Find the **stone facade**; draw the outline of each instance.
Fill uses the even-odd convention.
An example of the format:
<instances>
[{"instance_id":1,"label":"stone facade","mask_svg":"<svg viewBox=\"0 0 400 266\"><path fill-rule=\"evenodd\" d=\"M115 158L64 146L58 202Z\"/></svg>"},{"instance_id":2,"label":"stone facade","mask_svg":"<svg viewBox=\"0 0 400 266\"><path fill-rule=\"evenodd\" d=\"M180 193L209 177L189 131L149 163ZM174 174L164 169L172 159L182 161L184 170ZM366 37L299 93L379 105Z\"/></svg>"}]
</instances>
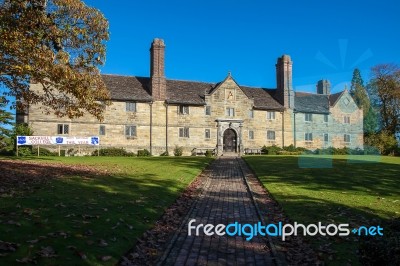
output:
<instances>
[{"instance_id":1,"label":"stone facade","mask_svg":"<svg viewBox=\"0 0 400 266\"><path fill-rule=\"evenodd\" d=\"M176 146L184 147L184 155L189 155L198 149L214 149L218 155L228 152L244 153L248 149L259 149L265 145L287 146L291 144L312 149L332 146L337 147L363 147L363 137L362 111L356 105L347 90L330 96L330 84L326 81L318 82L318 94L297 93L292 90L292 62L289 56L285 55L278 59L276 66L277 72L277 89L251 88L238 85L230 74L220 83L207 83L166 80L164 72L164 52L165 46L163 40L155 39L150 50L151 66L149 78L115 76L105 75L104 80L111 94L112 104L106 108L102 124L90 115L75 119L59 118L54 115L44 114L40 105L30 106L28 113L20 113L18 119L29 123L36 135L55 135L66 134L72 136L88 136L99 135L101 147L121 147L134 152L146 148L155 156L167 151L171 154ZM31 90L41 90L39 85L31 83Z\"/></svg>"}]
</instances>

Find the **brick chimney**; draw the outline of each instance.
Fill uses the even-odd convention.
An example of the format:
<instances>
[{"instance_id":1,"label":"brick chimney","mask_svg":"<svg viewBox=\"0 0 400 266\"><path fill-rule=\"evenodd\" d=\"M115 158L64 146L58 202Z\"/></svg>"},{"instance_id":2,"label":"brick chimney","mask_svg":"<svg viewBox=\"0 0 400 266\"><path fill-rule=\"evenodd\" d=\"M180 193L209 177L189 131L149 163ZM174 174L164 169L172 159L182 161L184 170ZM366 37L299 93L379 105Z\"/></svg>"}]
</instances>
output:
<instances>
[{"instance_id":1,"label":"brick chimney","mask_svg":"<svg viewBox=\"0 0 400 266\"><path fill-rule=\"evenodd\" d=\"M294 93L292 85L292 63L291 59L289 55L284 55L278 58L276 66L276 72L277 86L276 97L281 104L286 108L294 109Z\"/></svg>"},{"instance_id":2,"label":"brick chimney","mask_svg":"<svg viewBox=\"0 0 400 266\"><path fill-rule=\"evenodd\" d=\"M317 94L321 94L328 95L330 94L330 91L331 85L329 80L319 80L317 84Z\"/></svg>"},{"instance_id":3,"label":"brick chimney","mask_svg":"<svg viewBox=\"0 0 400 266\"><path fill-rule=\"evenodd\" d=\"M164 101L166 98L166 89L165 66L164 62L165 56L165 45L162 39L155 38L151 44L150 53L151 60L150 65L150 88L152 97L154 101Z\"/></svg>"}]
</instances>

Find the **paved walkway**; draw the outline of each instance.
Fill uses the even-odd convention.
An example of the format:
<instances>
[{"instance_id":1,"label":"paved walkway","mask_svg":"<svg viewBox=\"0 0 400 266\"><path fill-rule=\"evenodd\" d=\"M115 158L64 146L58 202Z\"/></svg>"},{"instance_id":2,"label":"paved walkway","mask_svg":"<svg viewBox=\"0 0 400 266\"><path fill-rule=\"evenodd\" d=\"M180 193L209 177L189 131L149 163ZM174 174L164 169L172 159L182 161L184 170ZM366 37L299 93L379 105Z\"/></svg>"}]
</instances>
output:
<instances>
[{"instance_id":1,"label":"paved walkway","mask_svg":"<svg viewBox=\"0 0 400 266\"><path fill-rule=\"evenodd\" d=\"M213 162L202 192L199 198L194 205L183 224L184 225L173 241L171 249L164 254L165 259L159 264L164 265L274 265L274 260L270 249L267 243L267 237L255 237L249 241L245 241L245 237L241 236L232 237L228 236L206 236L202 232L200 236L188 236L188 224L191 219L196 219L195 226L201 223L217 225L221 223L226 225L235 222L253 224L259 222L256 210L244 179L239 158L230 157L226 158L222 157Z\"/></svg>"}]
</instances>

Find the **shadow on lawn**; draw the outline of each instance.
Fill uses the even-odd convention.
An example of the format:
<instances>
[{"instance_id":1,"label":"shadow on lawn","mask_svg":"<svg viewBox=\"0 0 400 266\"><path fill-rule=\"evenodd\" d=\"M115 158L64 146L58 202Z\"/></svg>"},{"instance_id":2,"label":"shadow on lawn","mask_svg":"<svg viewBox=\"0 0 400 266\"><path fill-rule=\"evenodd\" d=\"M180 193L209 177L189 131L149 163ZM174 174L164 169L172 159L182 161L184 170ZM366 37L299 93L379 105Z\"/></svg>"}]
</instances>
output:
<instances>
[{"instance_id":1,"label":"shadow on lawn","mask_svg":"<svg viewBox=\"0 0 400 266\"><path fill-rule=\"evenodd\" d=\"M6 257L0 257L0 264L8 265L15 263L17 259L27 258L32 262L37 261L41 264L51 265L91 265L100 263L104 265L113 265L117 263L121 255L131 248L139 237L161 216L164 211L179 195L189 181L185 181L178 176L174 178L167 178L149 173L131 175L127 174L110 174L105 170L100 170L93 167L56 164L33 163L29 161L15 161L0 160L0 187L9 189L0 191L2 198L0 208L0 240L21 245L17 251L8 253ZM185 168L180 173L187 176L199 171L204 162L195 161L187 162L183 159L172 162ZM38 254L42 247L50 247L55 250L56 258L41 258ZM101 256L112 256L108 261L102 261Z\"/></svg>"},{"instance_id":2,"label":"shadow on lawn","mask_svg":"<svg viewBox=\"0 0 400 266\"><path fill-rule=\"evenodd\" d=\"M266 185L270 181L279 183L292 184L306 189L321 190L336 190L346 192L359 191L375 193L383 196L396 195L400 195L400 185L398 181L398 177L400 172L400 164L381 163L359 164L352 164L343 159L334 159L332 168L300 168L298 164L298 157L273 157L271 161L266 157L251 157L251 165L253 169ZM330 159L322 158L314 158L315 162L323 164Z\"/></svg>"},{"instance_id":3,"label":"shadow on lawn","mask_svg":"<svg viewBox=\"0 0 400 266\"><path fill-rule=\"evenodd\" d=\"M335 223L333 224L346 223L350 224L350 230L363 226L375 226L379 225L384 228L383 244L387 240L385 233L390 226L391 220L385 219L399 217L399 213L394 212L398 203L397 198L400 194L400 185L398 178L400 171L400 164L382 162L378 163L353 163L343 159L334 159L332 168L300 168L298 162L298 157L288 156L265 157L249 157L245 158L257 174L259 178L277 201L291 221L306 224L322 222L322 224ZM365 243L367 236L361 236L350 233L350 237L308 237L316 249L326 244L331 245L338 253L332 258L337 265L348 263L348 259L352 260L351 264L357 263L358 259L357 251L360 243ZM326 158L313 157L314 163L326 164ZM390 263L390 257L385 255L386 249L381 250L382 257L388 257Z\"/></svg>"}]
</instances>

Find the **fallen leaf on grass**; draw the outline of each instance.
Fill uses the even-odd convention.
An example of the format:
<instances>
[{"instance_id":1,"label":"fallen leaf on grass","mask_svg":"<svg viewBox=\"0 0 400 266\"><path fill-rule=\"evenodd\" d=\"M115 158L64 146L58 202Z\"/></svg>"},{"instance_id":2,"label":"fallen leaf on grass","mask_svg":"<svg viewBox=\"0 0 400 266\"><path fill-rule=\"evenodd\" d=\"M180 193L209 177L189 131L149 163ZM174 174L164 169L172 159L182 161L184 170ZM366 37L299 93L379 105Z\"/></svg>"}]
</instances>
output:
<instances>
[{"instance_id":1,"label":"fallen leaf on grass","mask_svg":"<svg viewBox=\"0 0 400 266\"><path fill-rule=\"evenodd\" d=\"M39 242L39 240L37 239L33 239L35 240L30 240L26 241L27 243L34 244Z\"/></svg>"},{"instance_id":2,"label":"fallen leaf on grass","mask_svg":"<svg viewBox=\"0 0 400 266\"><path fill-rule=\"evenodd\" d=\"M23 257L25 258L20 259L16 259L16 262L26 264L30 263L35 264L37 264L36 260L34 259L36 258Z\"/></svg>"},{"instance_id":3,"label":"fallen leaf on grass","mask_svg":"<svg viewBox=\"0 0 400 266\"><path fill-rule=\"evenodd\" d=\"M109 260L112 259L112 256L100 256L99 259L104 262Z\"/></svg>"},{"instance_id":4,"label":"fallen leaf on grass","mask_svg":"<svg viewBox=\"0 0 400 266\"><path fill-rule=\"evenodd\" d=\"M57 256L54 249L50 246L46 247L41 247L41 250L36 254L40 256L40 257L47 258L57 257Z\"/></svg>"},{"instance_id":5,"label":"fallen leaf on grass","mask_svg":"<svg viewBox=\"0 0 400 266\"><path fill-rule=\"evenodd\" d=\"M0 239L0 250L5 251L9 251L13 252L17 250L19 245L15 243L1 241Z\"/></svg>"},{"instance_id":6,"label":"fallen leaf on grass","mask_svg":"<svg viewBox=\"0 0 400 266\"><path fill-rule=\"evenodd\" d=\"M117 224L110 229L114 229L113 230L117 228L120 224L118 221Z\"/></svg>"},{"instance_id":7,"label":"fallen leaf on grass","mask_svg":"<svg viewBox=\"0 0 400 266\"><path fill-rule=\"evenodd\" d=\"M93 235L93 231L92 230L89 230L85 231L84 235L88 236L92 236Z\"/></svg>"},{"instance_id":8,"label":"fallen leaf on grass","mask_svg":"<svg viewBox=\"0 0 400 266\"><path fill-rule=\"evenodd\" d=\"M86 260L87 258L86 254L82 252L78 251L76 253L81 259Z\"/></svg>"},{"instance_id":9,"label":"fallen leaf on grass","mask_svg":"<svg viewBox=\"0 0 400 266\"><path fill-rule=\"evenodd\" d=\"M109 246L108 245L108 243L103 239L101 239L97 242L99 242L98 245L98 246L103 247Z\"/></svg>"},{"instance_id":10,"label":"fallen leaf on grass","mask_svg":"<svg viewBox=\"0 0 400 266\"><path fill-rule=\"evenodd\" d=\"M21 226L21 224L12 220L10 220L6 223L8 224L13 225L15 225L19 227Z\"/></svg>"}]
</instances>

